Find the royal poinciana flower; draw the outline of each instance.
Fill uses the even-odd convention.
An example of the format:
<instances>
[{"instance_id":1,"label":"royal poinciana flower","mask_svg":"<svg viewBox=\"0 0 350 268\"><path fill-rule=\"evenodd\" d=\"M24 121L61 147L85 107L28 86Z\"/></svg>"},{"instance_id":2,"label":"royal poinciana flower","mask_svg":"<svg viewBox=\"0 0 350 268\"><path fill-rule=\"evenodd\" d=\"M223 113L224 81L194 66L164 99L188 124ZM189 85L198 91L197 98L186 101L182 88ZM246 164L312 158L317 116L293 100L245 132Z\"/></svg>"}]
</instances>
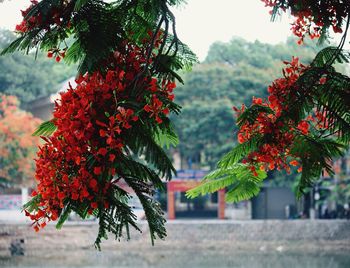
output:
<instances>
[{"instance_id":1,"label":"royal poinciana flower","mask_svg":"<svg viewBox=\"0 0 350 268\"><path fill-rule=\"evenodd\" d=\"M329 27L336 33L343 33L342 26L350 9L350 5L349 1L340 1L336 0L322 1L299 1L291 0L287 1L273 0L260 0L265 3L265 6L273 8L270 12L272 15L272 13L280 10L284 12L290 10L291 14L296 18L292 25L291 31L299 38L298 43L301 44L306 36L310 36L311 39L320 37Z\"/></svg>"},{"instance_id":2,"label":"royal poinciana flower","mask_svg":"<svg viewBox=\"0 0 350 268\"><path fill-rule=\"evenodd\" d=\"M31 4L26 10L21 10L22 15L23 19L20 24L16 25L15 31L19 33L26 33L37 28L45 27L46 31L50 31L52 25L59 26L64 26L61 24L65 23L64 27L65 26L69 26L69 22L65 21L65 18L69 17L73 11L74 7L74 3L71 1L62 1L61 3L57 2L59 1L51 3L52 7L49 14L45 14L41 13L41 9L38 6L39 1L35 0L30 0ZM30 15L29 17L29 13L33 13Z\"/></svg>"},{"instance_id":3,"label":"royal poinciana flower","mask_svg":"<svg viewBox=\"0 0 350 268\"><path fill-rule=\"evenodd\" d=\"M326 128L328 123L326 118L321 112L316 110L304 119L296 122L284 114L289 111L291 105L297 98L303 89L298 86L297 79L309 68L299 62L298 58L293 58L291 62L284 62L286 66L283 71L284 77L275 80L268 88L269 95L267 100L253 97L252 106L261 107L266 109L260 109L261 111L253 122L246 120L242 123L242 116L246 109L244 105L239 109L234 106L234 110L238 113L238 124L240 127L238 133L238 142L243 143L248 142L255 138L262 136L269 136L269 141L264 143L255 151L249 154L243 161L243 163L249 163L253 173L257 175L256 170L256 166L263 170L285 169L289 174L290 170L290 166L299 166L298 171L302 170L298 161L293 160L289 163L289 157L296 158L302 157L298 155L291 154L291 147L294 142L297 135L308 135L311 127L319 129ZM324 83L324 77L319 82L320 84Z\"/></svg>"},{"instance_id":4,"label":"royal poinciana flower","mask_svg":"<svg viewBox=\"0 0 350 268\"><path fill-rule=\"evenodd\" d=\"M57 128L51 137L43 138L46 142L39 150L36 162L36 179L39 185L33 197L37 199L37 206L33 213L26 211L26 215L32 219L36 230L45 226L47 222L56 220L65 206L69 202L76 205L87 204L88 213L92 214L95 209L108 209L111 187L120 177L121 172L117 161L122 155L128 153L127 148L129 134L137 124L138 128L144 124L157 126L162 123L169 113L169 105L173 99L172 92L176 84L171 81L145 75L140 80L138 76L147 62L146 55L142 48L124 41L122 47L107 60L105 73L96 72L92 74L87 74L78 78L76 88L71 87L65 92L61 94L60 99L56 101L52 121Z\"/></svg>"}]
</instances>

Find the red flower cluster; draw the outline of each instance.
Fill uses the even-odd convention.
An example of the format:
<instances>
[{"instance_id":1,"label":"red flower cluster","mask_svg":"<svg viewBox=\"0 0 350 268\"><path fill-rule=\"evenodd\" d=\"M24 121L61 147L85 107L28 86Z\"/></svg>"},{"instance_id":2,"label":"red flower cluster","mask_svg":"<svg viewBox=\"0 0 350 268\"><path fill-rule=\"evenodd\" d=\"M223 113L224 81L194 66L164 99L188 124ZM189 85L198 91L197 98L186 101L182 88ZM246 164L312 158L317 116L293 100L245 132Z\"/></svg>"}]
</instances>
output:
<instances>
[{"instance_id":1,"label":"red flower cluster","mask_svg":"<svg viewBox=\"0 0 350 268\"><path fill-rule=\"evenodd\" d=\"M153 116L158 123L162 123L162 120L159 115L161 114L165 114L165 115L169 114L169 110L168 108L164 108L163 103L163 102L159 100L156 96L157 95L153 95L150 103L144 106L144 110L149 113L150 113L149 117L152 118Z\"/></svg>"},{"instance_id":2,"label":"red flower cluster","mask_svg":"<svg viewBox=\"0 0 350 268\"><path fill-rule=\"evenodd\" d=\"M73 203L76 207L85 203L90 214L97 208L102 209L108 209L110 204L108 198L111 187L114 182L113 178L118 172L118 158L124 153L123 149L128 145L127 134L137 124L157 125L162 123L169 112L168 104L173 100L172 90L176 86L172 81L146 76L137 80L138 75L147 62L145 50L125 41L121 48L111 56L108 61L106 74L96 72L90 75L85 75L76 80L77 84L75 90L70 86L67 92L61 94L61 99L56 102L53 121L57 128L56 132L50 138L43 138L47 142L40 148L36 162L36 178L38 182L38 199L37 210L32 214L25 212L34 222L35 229L45 226L46 222L56 220L67 203Z\"/></svg>"},{"instance_id":3,"label":"red flower cluster","mask_svg":"<svg viewBox=\"0 0 350 268\"><path fill-rule=\"evenodd\" d=\"M40 27L44 26L47 30L50 30L50 26L55 24L56 25L61 25L63 21L62 15L63 11L66 7L68 2L61 5L60 8L56 7L51 9L49 14L45 14L45 16L42 15L44 14L38 13L37 15L33 15L28 18L25 18L32 9L34 7L40 3L36 0L30 0L31 4L27 9L23 11L24 10L21 11L23 18L24 18L20 24L16 25L15 31L21 33L25 33L30 31L40 26ZM44 22L43 17L46 17L45 21Z\"/></svg>"},{"instance_id":4,"label":"red flower cluster","mask_svg":"<svg viewBox=\"0 0 350 268\"><path fill-rule=\"evenodd\" d=\"M39 25L41 25L42 21L42 17L40 14L37 16L32 16L28 19L24 19L20 24L16 25L15 31L23 33L27 32ZM38 1L36 0L31 0L31 5L25 10L21 10L21 11L23 18L25 18L31 9L38 4Z\"/></svg>"},{"instance_id":5,"label":"red flower cluster","mask_svg":"<svg viewBox=\"0 0 350 268\"><path fill-rule=\"evenodd\" d=\"M341 26L349 11L350 7L349 1L340 1L336 0L322 1L299 1L291 0L287 1L271 0L261 0L266 6L280 9L284 12L289 9L291 10L291 14L297 19L292 24L292 31L299 39L298 44L302 43L306 35L309 35L311 39L320 37L324 27L332 26L333 31L336 33L342 33Z\"/></svg>"},{"instance_id":6,"label":"red flower cluster","mask_svg":"<svg viewBox=\"0 0 350 268\"><path fill-rule=\"evenodd\" d=\"M313 115L309 115L306 119L296 122L290 119L286 119L282 116L283 112L288 111L290 105L297 97L299 89L296 82L302 73L308 68L299 62L298 58L293 58L291 62L285 62L286 67L283 71L284 77L276 80L268 87L269 96L267 101L260 98L253 98L252 106L262 106L270 109L268 111L260 112L252 124L248 120L242 124L238 132L238 143L244 143L255 137L260 136L269 137L269 141L259 147L257 151L250 153L243 162L249 163L252 171L257 175L255 166L258 166L262 170L284 169L290 173L290 166L298 166L299 164L295 159L288 164L288 157L298 158L299 156L295 155L291 155L290 150L297 134L308 135L311 124L317 128L325 127L325 118L321 113L316 111ZM245 110L244 104L241 109L234 108L240 116ZM319 83L324 83L323 78ZM300 173L301 168L297 169Z\"/></svg>"},{"instance_id":7,"label":"red flower cluster","mask_svg":"<svg viewBox=\"0 0 350 268\"><path fill-rule=\"evenodd\" d=\"M62 49L56 48L51 48L53 49L49 49L47 55L48 58L55 58L56 62L60 62L65 56L67 48L60 50Z\"/></svg>"}]
</instances>

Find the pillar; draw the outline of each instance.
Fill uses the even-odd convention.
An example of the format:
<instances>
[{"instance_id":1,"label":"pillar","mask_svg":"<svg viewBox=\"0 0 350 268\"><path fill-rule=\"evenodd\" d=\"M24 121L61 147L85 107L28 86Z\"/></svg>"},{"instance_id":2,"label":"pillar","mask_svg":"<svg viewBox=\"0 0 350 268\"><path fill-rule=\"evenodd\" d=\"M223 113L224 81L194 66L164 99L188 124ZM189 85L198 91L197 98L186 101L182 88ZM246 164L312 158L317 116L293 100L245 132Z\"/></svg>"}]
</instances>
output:
<instances>
[{"instance_id":1,"label":"pillar","mask_svg":"<svg viewBox=\"0 0 350 268\"><path fill-rule=\"evenodd\" d=\"M170 186L171 182L168 182L167 185L167 205L168 219L170 220L174 220L175 218L175 195L174 191L170 190Z\"/></svg>"},{"instance_id":2,"label":"pillar","mask_svg":"<svg viewBox=\"0 0 350 268\"><path fill-rule=\"evenodd\" d=\"M226 206L225 197L225 189L223 189L218 191L218 219L225 219L225 204Z\"/></svg>"}]
</instances>

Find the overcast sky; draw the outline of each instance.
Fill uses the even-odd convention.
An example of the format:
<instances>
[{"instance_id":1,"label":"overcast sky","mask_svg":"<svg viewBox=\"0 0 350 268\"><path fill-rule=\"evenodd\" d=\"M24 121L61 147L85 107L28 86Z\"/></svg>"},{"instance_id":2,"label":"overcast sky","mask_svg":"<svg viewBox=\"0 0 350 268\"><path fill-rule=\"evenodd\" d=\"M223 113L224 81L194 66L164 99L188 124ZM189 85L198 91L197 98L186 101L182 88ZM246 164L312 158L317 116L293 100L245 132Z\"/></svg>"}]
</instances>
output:
<instances>
[{"instance_id":1,"label":"overcast sky","mask_svg":"<svg viewBox=\"0 0 350 268\"><path fill-rule=\"evenodd\" d=\"M181 40L189 45L202 61L203 60L211 44L216 41L228 41L234 36L240 36L250 41L259 40L263 42L272 43L284 42L290 34L290 18L285 14L280 21L274 22L270 22L269 9L264 7L264 4L259 0L187 0L188 4L181 7L174 11L177 21L177 28L178 34ZM13 30L16 24L21 21L21 15L20 10L29 6L29 0L5 0L0 5L0 27Z\"/></svg>"}]
</instances>

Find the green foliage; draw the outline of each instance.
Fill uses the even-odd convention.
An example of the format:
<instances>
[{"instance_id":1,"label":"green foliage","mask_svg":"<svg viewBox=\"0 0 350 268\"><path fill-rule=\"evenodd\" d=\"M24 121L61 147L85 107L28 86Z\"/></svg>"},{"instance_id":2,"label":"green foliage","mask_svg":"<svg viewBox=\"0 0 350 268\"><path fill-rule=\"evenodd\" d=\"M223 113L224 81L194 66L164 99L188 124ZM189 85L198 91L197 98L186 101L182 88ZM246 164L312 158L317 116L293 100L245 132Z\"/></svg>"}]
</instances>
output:
<instances>
[{"instance_id":1,"label":"green foliage","mask_svg":"<svg viewBox=\"0 0 350 268\"><path fill-rule=\"evenodd\" d=\"M300 155L302 160L302 165L303 169L301 177L297 187L297 196L300 197L304 194L305 190L312 186L320 177L323 171L327 171L330 175L334 174L332 167L332 159L340 157L344 155L347 146L329 138L316 137L301 135L296 138L290 153Z\"/></svg>"},{"instance_id":2,"label":"green foliage","mask_svg":"<svg viewBox=\"0 0 350 268\"><path fill-rule=\"evenodd\" d=\"M139 127L134 127L129 133L128 137L127 137L129 141L128 146L135 155L140 157L142 155L145 161L155 167L159 172L160 176L169 179L172 177L172 173L176 172L173 166L171 160L167 156L165 152L162 148L156 141L154 137L153 131L144 127L143 128Z\"/></svg>"},{"instance_id":3,"label":"green foliage","mask_svg":"<svg viewBox=\"0 0 350 268\"><path fill-rule=\"evenodd\" d=\"M124 228L128 239L130 238L129 227L130 225L137 230L140 231L135 222L136 218L132 211L132 208L128 205L128 201L129 197L127 193L117 187L110 192L109 200L111 200L110 208L108 210L101 207L95 210L94 214L99 220L99 229L97 237L95 241L95 247L100 250L101 249L100 245L103 239L108 239L108 233L112 233L115 237L115 239L119 239L122 237Z\"/></svg>"},{"instance_id":4,"label":"green foliage","mask_svg":"<svg viewBox=\"0 0 350 268\"><path fill-rule=\"evenodd\" d=\"M64 223L68 218L71 212L71 205L68 203L63 209L58 220L56 224L56 228L59 229L61 229Z\"/></svg>"},{"instance_id":5,"label":"green foliage","mask_svg":"<svg viewBox=\"0 0 350 268\"><path fill-rule=\"evenodd\" d=\"M20 100L22 106L26 106L30 102L39 97L48 96L58 91L62 82L75 75L76 71L76 67L73 65L68 67L61 63L57 63L52 59L48 59L44 54L39 52L35 60L35 53L30 53L27 55L23 55L20 53L16 53L0 57L0 67L1 71L0 76L0 93L17 96ZM0 30L0 49L4 47L15 38L15 35L8 31Z\"/></svg>"},{"instance_id":6,"label":"green foliage","mask_svg":"<svg viewBox=\"0 0 350 268\"><path fill-rule=\"evenodd\" d=\"M202 184L195 188L188 191L186 195L190 198L194 198L200 195L204 195L206 194L215 192L221 189L228 188L228 192L226 194L226 202L237 202L251 198L255 196L260 192L260 188L264 179L266 178L266 173L262 171L257 171L257 176L253 175L252 170L251 172L250 167L244 164L236 163L228 166L226 162L222 167L215 170L204 177Z\"/></svg>"},{"instance_id":7,"label":"green foliage","mask_svg":"<svg viewBox=\"0 0 350 268\"><path fill-rule=\"evenodd\" d=\"M127 39L139 45L147 37L149 32L153 32L152 39L148 49L148 54L151 54L157 34L161 29L162 33L161 37L163 41L157 58L152 65L151 72L160 76L169 75L182 81L176 71L182 69L188 69L197 59L194 53L178 39L175 27L175 18L168 6L178 5L184 0L168 1L148 0L138 1L120 0L107 3L103 1L89 0L76 0L66 3L65 12L66 17L62 25L52 25L49 32L45 27L36 27L28 32L24 33L3 50L2 54L11 53L18 50L27 52L32 49L39 49L46 50L54 48L67 47L67 40L71 41L72 45L68 47L67 54L65 60L69 63L78 63L78 73L83 74L87 72L91 73L97 70L101 71L101 62L110 56L111 52L116 51L120 43ZM44 0L30 10L27 17L41 15L44 21L48 19L53 8L62 6L61 0Z\"/></svg>"},{"instance_id":8,"label":"green foliage","mask_svg":"<svg viewBox=\"0 0 350 268\"><path fill-rule=\"evenodd\" d=\"M265 106L259 105L253 105L248 109L241 113L239 117L237 119L237 124L239 127L243 125L248 122L248 123L253 124L256 120L257 117L259 113L262 113L273 114L273 112L271 108Z\"/></svg>"},{"instance_id":9,"label":"green foliage","mask_svg":"<svg viewBox=\"0 0 350 268\"><path fill-rule=\"evenodd\" d=\"M54 133L57 128L52 120L44 122L36 129L36 131L31 135L36 136L50 136Z\"/></svg>"},{"instance_id":10,"label":"green foliage","mask_svg":"<svg viewBox=\"0 0 350 268\"><path fill-rule=\"evenodd\" d=\"M250 140L243 143L237 145L229 152L225 155L222 158L218 163L218 167L224 169L229 168L240 162L242 159L250 153L257 150L260 144L261 146L262 142L262 137L258 136L256 136L251 139Z\"/></svg>"},{"instance_id":11,"label":"green foliage","mask_svg":"<svg viewBox=\"0 0 350 268\"><path fill-rule=\"evenodd\" d=\"M152 192L149 191L149 185L140 181L138 181L133 178L125 177L126 182L133 188L143 207L144 208L149 227L150 235L152 243L153 245L157 235L160 239L164 239L166 236L166 230L164 224L165 224L164 213L161 208L160 203L151 198Z\"/></svg>"}]
</instances>

